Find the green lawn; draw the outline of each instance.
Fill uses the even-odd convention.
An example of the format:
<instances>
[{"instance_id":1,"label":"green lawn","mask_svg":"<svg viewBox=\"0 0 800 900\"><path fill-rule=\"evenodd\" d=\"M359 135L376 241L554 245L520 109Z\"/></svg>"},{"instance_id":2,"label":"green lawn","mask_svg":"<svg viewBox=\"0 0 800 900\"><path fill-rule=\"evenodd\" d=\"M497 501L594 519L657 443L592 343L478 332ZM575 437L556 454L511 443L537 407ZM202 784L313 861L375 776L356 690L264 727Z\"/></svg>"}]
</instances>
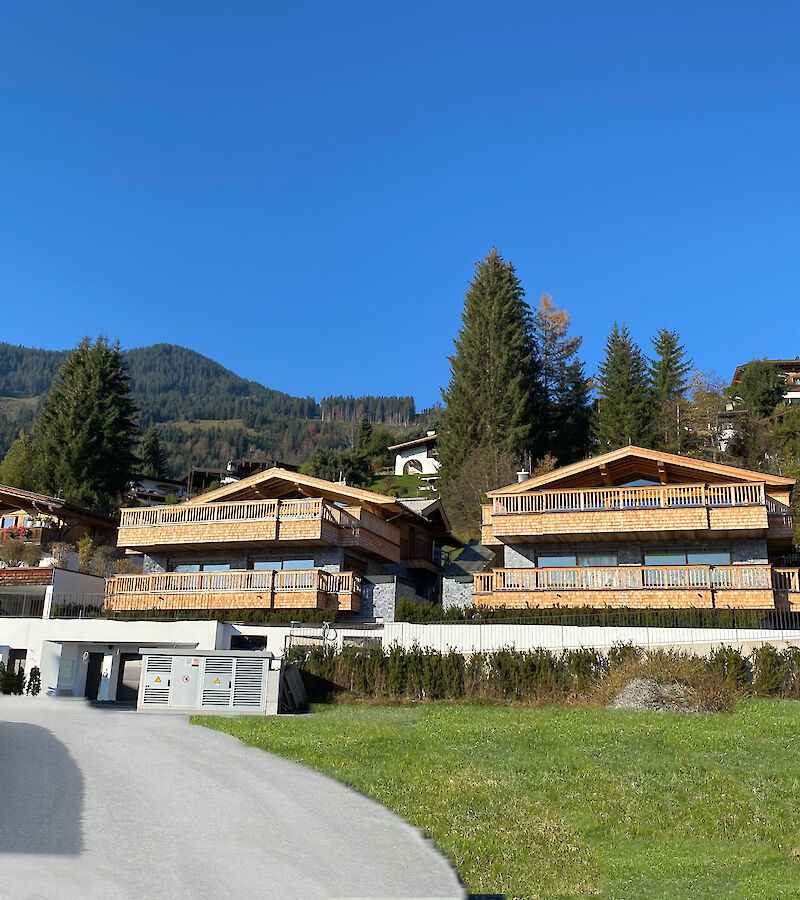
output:
<instances>
[{"instance_id":1,"label":"green lawn","mask_svg":"<svg viewBox=\"0 0 800 900\"><path fill-rule=\"evenodd\" d=\"M733 714L638 713L574 707L524 708L435 704L410 707L315 706L311 716L266 719L197 717L193 721L231 733L242 740L320 770L383 802L433 838L454 864L471 892L536 897L600 896L619 898L800 898L800 702L751 700L740 703Z\"/></svg>"}]
</instances>

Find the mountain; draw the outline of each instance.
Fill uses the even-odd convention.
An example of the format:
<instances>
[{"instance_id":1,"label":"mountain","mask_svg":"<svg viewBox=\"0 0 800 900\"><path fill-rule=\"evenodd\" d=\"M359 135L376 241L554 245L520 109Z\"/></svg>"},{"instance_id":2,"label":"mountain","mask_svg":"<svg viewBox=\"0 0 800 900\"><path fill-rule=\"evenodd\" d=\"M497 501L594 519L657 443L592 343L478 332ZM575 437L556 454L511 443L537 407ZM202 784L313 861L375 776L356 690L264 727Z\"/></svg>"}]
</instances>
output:
<instances>
[{"instance_id":1,"label":"mountain","mask_svg":"<svg viewBox=\"0 0 800 900\"><path fill-rule=\"evenodd\" d=\"M374 422L403 429L416 419L413 397L327 397L318 402L314 397L295 397L241 377L210 358L182 346L164 343L125 351L132 393L140 411L141 430L157 425L173 476L183 474L190 465L223 466L229 459L258 453L295 463L307 460L316 444L333 447L346 447L354 441L354 423L364 413ZM31 428L40 401L71 351L55 351L0 343L0 451L3 455L21 428Z\"/></svg>"}]
</instances>

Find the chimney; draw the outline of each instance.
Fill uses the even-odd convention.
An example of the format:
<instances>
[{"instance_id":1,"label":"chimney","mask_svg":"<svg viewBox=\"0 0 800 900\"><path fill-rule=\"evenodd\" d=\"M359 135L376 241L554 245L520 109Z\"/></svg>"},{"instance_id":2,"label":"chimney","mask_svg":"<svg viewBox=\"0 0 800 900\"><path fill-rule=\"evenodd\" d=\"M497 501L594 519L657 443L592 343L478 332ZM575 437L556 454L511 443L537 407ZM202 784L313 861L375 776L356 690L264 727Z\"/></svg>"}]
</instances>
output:
<instances>
[{"instance_id":1,"label":"chimney","mask_svg":"<svg viewBox=\"0 0 800 900\"><path fill-rule=\"evenodd\" d=\"M517 479L518 483L523 483L530 479L530 474L527 469L523 465L523 467L517 474Z\"/></svg>"}]
</instances>

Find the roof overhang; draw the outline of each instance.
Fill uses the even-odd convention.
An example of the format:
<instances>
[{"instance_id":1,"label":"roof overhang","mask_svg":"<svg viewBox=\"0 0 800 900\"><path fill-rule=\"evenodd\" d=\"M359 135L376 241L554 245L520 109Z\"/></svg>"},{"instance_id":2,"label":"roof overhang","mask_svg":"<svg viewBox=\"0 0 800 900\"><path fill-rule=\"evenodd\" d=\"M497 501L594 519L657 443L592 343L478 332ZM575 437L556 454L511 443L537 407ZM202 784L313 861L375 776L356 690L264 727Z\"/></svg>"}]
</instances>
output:
<instances>
[{"instance_id":1,"label":"roof overhang","mask_svg":"<svg viewBox=\"0 0 800 900\"><path fill-rule=\"evenodd\" d=\"M745 482L762 483L777 490L789 490L795 485L795 479L763 473L729 465L698 460L689 457L638 447L631 445L558 469L546 474L488 492L489 497L563 488L583 488L611 486L635 477L648 477L660 483L700 483Z\"/></svg>"}]
</instances>

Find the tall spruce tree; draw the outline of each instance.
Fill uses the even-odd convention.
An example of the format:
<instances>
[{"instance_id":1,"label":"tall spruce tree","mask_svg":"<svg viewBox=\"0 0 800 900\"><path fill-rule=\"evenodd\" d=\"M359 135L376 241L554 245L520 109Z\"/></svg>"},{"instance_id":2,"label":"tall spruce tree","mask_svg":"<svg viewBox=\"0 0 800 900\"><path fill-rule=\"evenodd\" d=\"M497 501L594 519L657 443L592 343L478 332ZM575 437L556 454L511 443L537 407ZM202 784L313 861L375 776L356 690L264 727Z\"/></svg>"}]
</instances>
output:
<instances>
[{"instance_id":1,"label":"tall spruce tree","mask_svg":"<svg viewBox=\"0 0 800 900\"><path fill-rule=\"evenodd\" d=\"M688 357L677 333L664 328L652 340L655 355L648 362L648 372L653 396L654 438L660 449L679 451L684 450L688 437L686 423L689 407L686 392L693 361Z\"/></svg>"},{"instance_id":2,"label":"tall spruce tree","mask_svg":"<svg viewBox=\"0 0 800 900\"><path fill-rule=\"evenodd\" d=\"M118 342L110 346L106 337L100 337L93 345L88 337L83 339L58 372L52 390L44 402L35 429L35 466L42 489L76 503L107 512L113 511L137 468L137 459L133 452L137 436L137 409L130 396L129 383Z\"/></svg>"},{"instance_id":3,"label":"tall spruce tree","mask_svg":"<svg viewBox=\"0 0 800 900\"><path fill-rule=\"evenodd\" d=\"M606 355L600 365L597 383L598 395L597 413L594 422L595 432L601 453L629 444L649 445L651 440L653 409L652 393L648 381L646 364L640 348L632 339L626 325L615 323L606 343Z\"/></svg>"},{"instance_id":4,"label":"tall spruce tree","mask_svg":"<svg viewBox=\"0 0 800 900\"><path fill-rule=\"evenodd\" d=\"M158 478L165 478L167 473L166 459L160 443L158 431L155 426L151 426L144 435L140 448L140 471L142 475Z\"/></svg>"},{"instance_id":5,"label":"tall spruce tree","mask_svg":"<svg viewBox=\"0 0 800 900\"><path fill-rule=\"evenodd\" d=\"M451 377L447 390L442 392L445 403L439 430L439 450L445 484L453 478L477 448L489 448L519 460L529 453L538 456L541 427L542 403L536 350L530 325L530 309L524 299L524 292L512 264L505 261L496 248L476 264L475 275L466 294L461 328L455 341L455 353L450 357Z\"/></svg>"},{"instance_id":6,"label":"tall spruce tree","mask_svg":"<svg viewBox=\"0 0 800 900\"><path fill-rule=\"evenodd\" d=\"M533 311L532 321L535 340L538 349L545 411L545 448L562 466L585 457L590 445L590 385L584 374L583 365L578 356L583 336L570 336L568 332L571 318L568 312L556 306L549 295L544 294L540 299L538 307Z\"/></svg>"},{"instance_id":7,"label":"tall spruce tree","mask_svg":"<svg viewBox=\"0 0 800 900\"><path fill-rule=\"evenodd\" d=\"M25 490L36 491L39 486L36 480L36 474L34 468L34 452L33 443L30 438L25 432L21 431L18 437L11 445L0 465L0 483Z\"/></svg>"},{"instance_id":8,"label":"tall spruce tree","mask_svg":"<svg viewBox=\"0 0 800 900\"><path fill-rule=\"evenodd\" d=\"M694 362L688 357L677 332L661 329L652 341L655 353L653 358L648 361L648 371L656 403L660 404L684 396L688 382L688 377Z\"/></svg>"}]
</instances>

